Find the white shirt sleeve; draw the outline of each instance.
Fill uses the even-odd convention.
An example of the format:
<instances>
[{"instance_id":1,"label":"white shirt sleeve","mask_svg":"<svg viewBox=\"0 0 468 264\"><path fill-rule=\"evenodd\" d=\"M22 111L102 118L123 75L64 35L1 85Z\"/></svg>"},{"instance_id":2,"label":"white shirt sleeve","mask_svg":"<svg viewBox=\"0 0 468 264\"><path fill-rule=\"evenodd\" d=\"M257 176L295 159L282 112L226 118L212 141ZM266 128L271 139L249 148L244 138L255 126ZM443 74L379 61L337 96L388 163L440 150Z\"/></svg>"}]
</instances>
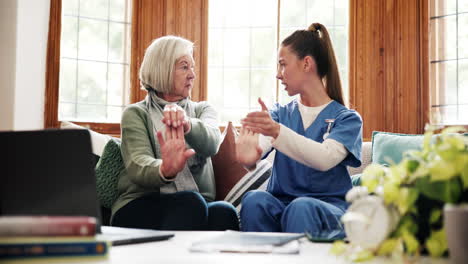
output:
<instances>
[{"instance_id":1,"label":"white shirt sleeve","mask_svg":"<svg viewBox=\"0 0 468 264\"><path fill-rule=\"evenodd\" d=\"M271 150L273 146L272 145L272 140L273 138L269 136L265 136L261 134L259 134L259 145L262 150L262 154L261 157L264 157L266 153L267 153Z\"/></svg>"},{"instance_id":2,"label":"white shirt sleeve","mask_svg":"<svg viewBox=\"0 0 468 264\"><path fill-rule=\"evenodd\" d=\"M326 139L322 144L298 134L284 125L280 124L280 131L278 137L272 141L272 146L289 157L305 165L321 171L326 171L334 167L344 160L348 154L348 152L344 145L333 139Z\"/></svg>"}]
</instances>

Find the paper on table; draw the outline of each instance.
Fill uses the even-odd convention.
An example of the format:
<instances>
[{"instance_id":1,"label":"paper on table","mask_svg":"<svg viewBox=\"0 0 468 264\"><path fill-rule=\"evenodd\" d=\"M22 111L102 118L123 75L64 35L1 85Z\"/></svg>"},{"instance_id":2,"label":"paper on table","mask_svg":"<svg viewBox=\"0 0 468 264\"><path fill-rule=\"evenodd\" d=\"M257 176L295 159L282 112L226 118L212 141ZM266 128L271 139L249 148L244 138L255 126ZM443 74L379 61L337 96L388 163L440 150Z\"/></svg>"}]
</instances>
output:
<instances>
[{"instance_id":1,"label":"paper on table","mask_svg":"<svg viewBox=\"0 0 468 264\"><path fill-rule=\"evenodd\" d=\"M299 244L298 239L304 236L304 234L282 234L260 233L251 233L231 231L225 231L223 234L213 237L201 240L193 243L190 248L190 251L195 252L218 252L241 253L266 253L289 254L299 254Z\"/></svg>"}]
</instances>

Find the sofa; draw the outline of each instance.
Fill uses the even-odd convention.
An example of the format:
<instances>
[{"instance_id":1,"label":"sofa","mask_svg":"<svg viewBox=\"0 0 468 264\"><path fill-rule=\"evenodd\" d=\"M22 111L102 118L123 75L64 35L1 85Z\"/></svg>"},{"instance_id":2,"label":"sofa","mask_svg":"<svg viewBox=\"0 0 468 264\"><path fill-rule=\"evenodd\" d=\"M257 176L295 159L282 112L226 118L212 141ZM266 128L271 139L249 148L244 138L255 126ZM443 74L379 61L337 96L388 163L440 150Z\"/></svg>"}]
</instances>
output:
<instances>
[{"instance_id":1,"label":"sofa","mask_svg":"<svg viewBox=\"0 0 468 264\"><path fill-rule=\"evenodd\" d=\"M215 200L225 200L232 203L239 210L241 206L241 198L246 191L257 189L266 189L271 171L271 167L274 156L274 152L258 163L255 171L248 172L239 164L235 160L235 140L238 132L230 122L222 133L222 141L218 154L212 157L215 174L217 195ZM98 195L102 208L103 224L109 224L110 209L117 196L117 188L118 174L123 167L123 163L120 153L120 139L97 133L90 130L92 149L97 161L96 166L96 180ZM347 167L354 186L360 184L360 175L367 166L373 162L385 165L392 163L399 163L405 151L418 148L422 145L423 135L411 135L381 132L373 132L372 142L364 142L362 146L362 165L357 168ZM61 122L61 129L87 129L69 122Z\"/></svg>"}]
</instances>

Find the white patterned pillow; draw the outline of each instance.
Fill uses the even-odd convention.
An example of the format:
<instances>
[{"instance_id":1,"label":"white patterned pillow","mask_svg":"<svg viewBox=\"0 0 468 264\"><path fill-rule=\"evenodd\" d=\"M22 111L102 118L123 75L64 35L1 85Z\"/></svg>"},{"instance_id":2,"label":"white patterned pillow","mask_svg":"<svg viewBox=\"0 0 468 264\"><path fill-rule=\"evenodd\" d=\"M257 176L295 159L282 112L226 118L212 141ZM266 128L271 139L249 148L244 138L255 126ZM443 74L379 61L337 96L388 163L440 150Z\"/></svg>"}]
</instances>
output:
<instances>
[{"instance_id":1,"label":"white patterned pillow","mask_svg":"<svg viewBox=\"0 0 468 264\"><path fill-rule=\"evenodd\" d=\"M267 160L262 160L257 163L257 166L255 170L247 173L237 182L226 196L224 200L233 204L239 212L240 211L242 198L245 193L251 190L266 190L267 185L271 175L272 167L272 163Z\"/></svg>"}]
</instances>

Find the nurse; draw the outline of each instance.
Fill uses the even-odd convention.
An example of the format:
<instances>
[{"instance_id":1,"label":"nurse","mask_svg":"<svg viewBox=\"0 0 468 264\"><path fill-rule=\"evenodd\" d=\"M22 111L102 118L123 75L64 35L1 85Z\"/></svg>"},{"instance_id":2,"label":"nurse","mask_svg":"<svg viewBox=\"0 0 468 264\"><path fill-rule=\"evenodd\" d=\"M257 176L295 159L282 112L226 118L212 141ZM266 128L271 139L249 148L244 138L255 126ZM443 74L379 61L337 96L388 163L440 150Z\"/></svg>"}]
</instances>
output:
<instances>
[{"instance_id":1,"label":"nurse","mask_svg":"<svg viewBox=\"0 0 468 264\"><path fill-rule=\"evenodd\" d=\"M291 232L297 233L308 232L313 236L332 239L345 237L340 219L349 205L345 202L345 195L352 186L346 166L357 167L361 165L362 127L362 119L357 112L346 107L343 100L340 78L334 53L327 29L321 23L314 23L306 30L298 30L282 41L278 55L278 70L276 78L280 80L289 96L300 95L285 106L276 104L270 111L259 97L262 111L250 112L242 121L241 133L236 144L237 152L236 159L247 168L253 169L260 158L266 156L274 147L276 151L271 178L266 191L250 191L243 197L240 215L242 231Z\"/></svg>"}]
</instances>

